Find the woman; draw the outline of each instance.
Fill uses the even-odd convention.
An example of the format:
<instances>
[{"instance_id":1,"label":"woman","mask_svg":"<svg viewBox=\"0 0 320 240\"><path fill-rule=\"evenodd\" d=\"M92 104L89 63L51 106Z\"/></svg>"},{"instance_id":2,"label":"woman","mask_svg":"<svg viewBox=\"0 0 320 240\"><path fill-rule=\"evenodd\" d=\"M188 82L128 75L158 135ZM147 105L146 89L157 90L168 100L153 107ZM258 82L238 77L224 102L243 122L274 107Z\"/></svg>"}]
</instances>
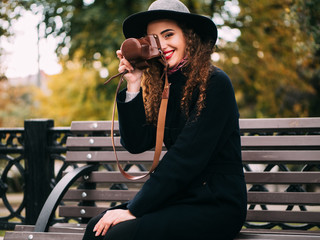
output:
<instances>
[{"instance_id":1,"label":"woman","mask_svg":"<svg viewBox=\"0 0 320 240\"><path fill-rule=\"evenodd\" d=\"M246 216L246 187L243 174L238 120L239 116L232 85L227 75L221 70L211 65L210 59L217 37L216 25L208 18L191 13L179 0L157 0L150 6L148 11L129 16L124 22L123 29L125 37L139 38L147 34L154 34L158 36L169 67L170 92L167 112L164 142L168 150L158 166L134 198L127 203L107 211L92 219L87 227L84 239L88 239L175 240L205 240L209 239L230 240L234 238L241 228ZM127 89L119 93L117 100L122 145L131 153L139 153L154 147L156 131L155 127L162 91L163 84L160 80L163 66L155 61L150 68L144 71L132 67L119 50L116 54L120 60L119 72L130 71L125 76L127 83Z\"/></svg>"}]
</instances>

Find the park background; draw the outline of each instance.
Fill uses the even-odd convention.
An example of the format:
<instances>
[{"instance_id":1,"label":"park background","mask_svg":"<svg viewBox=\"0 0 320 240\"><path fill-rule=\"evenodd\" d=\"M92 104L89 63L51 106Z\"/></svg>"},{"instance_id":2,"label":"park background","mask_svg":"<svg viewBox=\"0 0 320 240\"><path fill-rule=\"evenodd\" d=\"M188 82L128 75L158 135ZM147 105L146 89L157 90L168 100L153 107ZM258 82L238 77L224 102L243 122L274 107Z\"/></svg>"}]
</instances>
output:
<instances>
[{"instance_id":1,"label":"park background","mask_svg":"<svg viewBox=\"0 0 320 240\"><path fill-rule=\"evenodd\" d=\"M42 118L53 119L56 126L69 126L72 120L110 120L116 82L106 86L102 85L107 78L117 73L118 63L115 52L124 40L122 33L122 21L129 15L136 12L146 10L152 1L148 0L2 0L0 4L0 128L22 128L26 119ZM218 26L219 36L216 51L212 56L213 63L225 71L231 78L235 91L241 118L282 117L307 117L320 116L320 0L182 0L192 12L205 15L213 19ZM37 21L35 33L39 48L31 48L26 44L23 50L16 47L17 33L14 26L24 20L27 15L36 16ZM36 72L30 76L11 77L9 58L15 50L26 55L26 60L13 62L18 73L18 64L27 66L35 54L39 56L35 64ZM56 63L46 63L40 49L52 48L52 40L54 44ZM9 193L17 192L17 207L21 203L22 191L21 187ZM59 70L54 73L46 71L50 64L59 65ZM0 161L0 176L7 163L7 158Z\"/></svg>"},{"instance_id":2,"label":"park background","mask_svg":"<svg viewBox=\"0 0 320 240\"><path fill-rule=\"evenodd\" d=\"M23 1L5 0L0 3L0 83L0 127L22 127L25 119L42 118L54 119L56 126L68 126L74 120L110 120L116 82L106 86L102 85L107 77L117 73L118 62L115 52L124 40L122 33L122 23L126 16L147 9L152 0L37 0ZM183 0L191 11L213 18L218 27L219 35L216 51L212 56L213 63L225 71L230 77L234 86L240 112L242 118L277 117L303 117L320 116L320 1L314 0L200 0ZM40 64L33 84L17 81L6 75L8 50L3 42L14 42L15 33L12 29L22 16L31 13L37 16L39 22L37 26L39 43L44 39L54 39L57 44L55 48L57 60L61 68L59 72L53 75L44 72Z\"/></svg>"}]
</instances>

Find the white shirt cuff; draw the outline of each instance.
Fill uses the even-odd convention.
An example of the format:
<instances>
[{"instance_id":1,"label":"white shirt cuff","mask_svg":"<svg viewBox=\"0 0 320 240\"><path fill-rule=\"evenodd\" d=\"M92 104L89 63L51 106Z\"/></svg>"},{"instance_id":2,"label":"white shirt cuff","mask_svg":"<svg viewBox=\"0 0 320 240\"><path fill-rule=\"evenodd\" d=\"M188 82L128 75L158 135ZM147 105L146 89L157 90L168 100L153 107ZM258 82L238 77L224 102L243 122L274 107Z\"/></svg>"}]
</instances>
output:
<instances>
[{"instance_id":1,"label":"white shirt cuff","mask_svg":"<svg viewBox=\"0 0 320 240\"><path fill-rule=\"evenodd\" d=\"M126 91L126 95L125 102L129 102L135 98L139 93L140 92L130 92Z\"/></svg>"}]
</instances>

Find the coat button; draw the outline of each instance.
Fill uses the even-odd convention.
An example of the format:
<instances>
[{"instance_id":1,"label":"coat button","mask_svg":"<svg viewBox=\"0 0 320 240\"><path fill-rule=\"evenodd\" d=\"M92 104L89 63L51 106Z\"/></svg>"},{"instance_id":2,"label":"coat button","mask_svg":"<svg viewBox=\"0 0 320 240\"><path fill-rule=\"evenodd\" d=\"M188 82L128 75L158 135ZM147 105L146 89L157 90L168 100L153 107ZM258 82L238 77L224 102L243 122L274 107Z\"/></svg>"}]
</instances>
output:
<instances>
[{"instance_id":1,"label":"coat button","mask_svg":"<svg viewBox=\"0 0 320 240\"><path fill-rule=\"evenodd\" d=\"M204 187L205 185L206 187L207 182L205 181L202 183Z\"/></svg>"}]
</instances>

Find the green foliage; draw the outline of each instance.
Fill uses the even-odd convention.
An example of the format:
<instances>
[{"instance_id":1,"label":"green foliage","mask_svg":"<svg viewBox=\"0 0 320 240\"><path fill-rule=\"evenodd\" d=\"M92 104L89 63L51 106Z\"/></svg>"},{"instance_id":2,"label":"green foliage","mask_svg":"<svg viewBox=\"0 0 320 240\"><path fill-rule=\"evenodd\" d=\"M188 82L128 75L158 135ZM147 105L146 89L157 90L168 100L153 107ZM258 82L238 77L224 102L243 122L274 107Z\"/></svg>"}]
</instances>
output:
<instances>
[{"instance_id":1,"label":"green foliage","mask_svg":"<svg viewBox=\"0 0 320 240\"><path fill-rule=\"evenodd\" d=\"M219 63L230 76L234 83L238 99L240 110L242 117L282 117L305 116L310 115L310 97L314 96L315 89L306 78L302 78L299 72L304 68L299 62L306 56L297 54L296 47L302 42L306 40L300 32L297 32L297 24L294 23L296 19L292 12L296 5L293 1L261 0L263 1L240 0L239 4L241 11L234 21L225 22L227 25L237 28L241 31L241 35L236 42L227 43L223 43L221 48L219 48L223 60ZM316 98L319 100L319 94Z\"/></svg>"},{"instance_id":2,"label":"green foliage","mask_svg":"<svg viewBox=\"0 0 320 240\"><path fill-rule=\"evenodd\" d=\"M92 61L97 60L97 56L104 66L108 66L112 61L115 55L114 51L119 48L120 44L124 39L122 35L122 23L125 17L146 7L152 1L122 0L108 0L104 1L100 0L93 1L93 4L85 4L85 1L79 0L51 1L31 0L29 7L35 12L40 12L44 15L43 20L46 26L46 34L62 38L57 50L58 55L63 56L67 47L68 51L67 59L73 59L77 54L77 60L83 64L90 67ZM86 50L79 55L78 49Z\"/></svg>"},{"instance_id":3,"label":"green foliage","mask_svg":"<svg viewBox=\"0 0 320 240\"><path fill-rule=\"evenodd\" d=\"M32 110L33 106L32 95L34 89L32 87L14 86L10 86L7 81L3 79L4 80L0 80L0 126L13 127L23 126L24 122L24 119L32 117Z\"/></svg>"},{"instance_id":4,"label":"green foliage","mask_svg":"<svg viewBox=\"0 0 320 240\"><path fill-rule=\"evenodd\" d=\"M297 72L299 77L312 86L313 90L312 94L308 97L309 103L309 116L320 116L320 43L320 1L304 0L295 0L296 4L291 9L291 20L296 27L295 29L297 38L294 50L298 56L297 65Z\"/></svg>"},{"instance_id":5,"label":"green foliage","mask_svg":"<svg viewBox=\"0 0 320 240\"><path fill-rule=\"evenodd\" d=\"M63 73L51 77L47 85L51 92L46 94L40 91L36 94L35 99L42 104L40 104L37 110L38 115L55 120L55 124L59 126L69 126L72 120L103 120L111 118L115 88L112 84L107 87L103 85L104 79L100 78L99 74L96 70L83 68L81 64L74 61L73 62L69 61Z\"/></svg>"},{"instance_id":6,"label":"green foliage","mask_svg":"<svg viewBox=\"0 0 320 240\"><path fill-rule=\"evenodd\" d=\"M217 26L221 30L226 27L240 31L240 36L232 41L220 37L217 48L220 60L214 63L223 69L230 77L234 85L240 110L241 117L277 117L320 116L320 90L320 1L316 0L263 0L259 1L249 0L182 0L191 11L220 19L223 23ZM52 35L60 39L60 43L56 50L65 71L60 74L52 77L49 84L50 94L38 93L35 99L39 105L35 110L35 116L55 119L57 125L69 125L72 120L110 119L115 88L115 83L106 86L102 85L105 80L98 74L107 67L110 75L117 73L118 62L115 52L120 46L124 38L122 34L122 21L130 14L145 10L153 0L98 0L92 1L76 0L31 0L22 2L25 8L42 14L47 36ZM14 5L7 7L14 12ZM6 1L7 3L14 4L15 1ZM233 9L240 9L239 13Z\"/></svg>"}]
</instances>

